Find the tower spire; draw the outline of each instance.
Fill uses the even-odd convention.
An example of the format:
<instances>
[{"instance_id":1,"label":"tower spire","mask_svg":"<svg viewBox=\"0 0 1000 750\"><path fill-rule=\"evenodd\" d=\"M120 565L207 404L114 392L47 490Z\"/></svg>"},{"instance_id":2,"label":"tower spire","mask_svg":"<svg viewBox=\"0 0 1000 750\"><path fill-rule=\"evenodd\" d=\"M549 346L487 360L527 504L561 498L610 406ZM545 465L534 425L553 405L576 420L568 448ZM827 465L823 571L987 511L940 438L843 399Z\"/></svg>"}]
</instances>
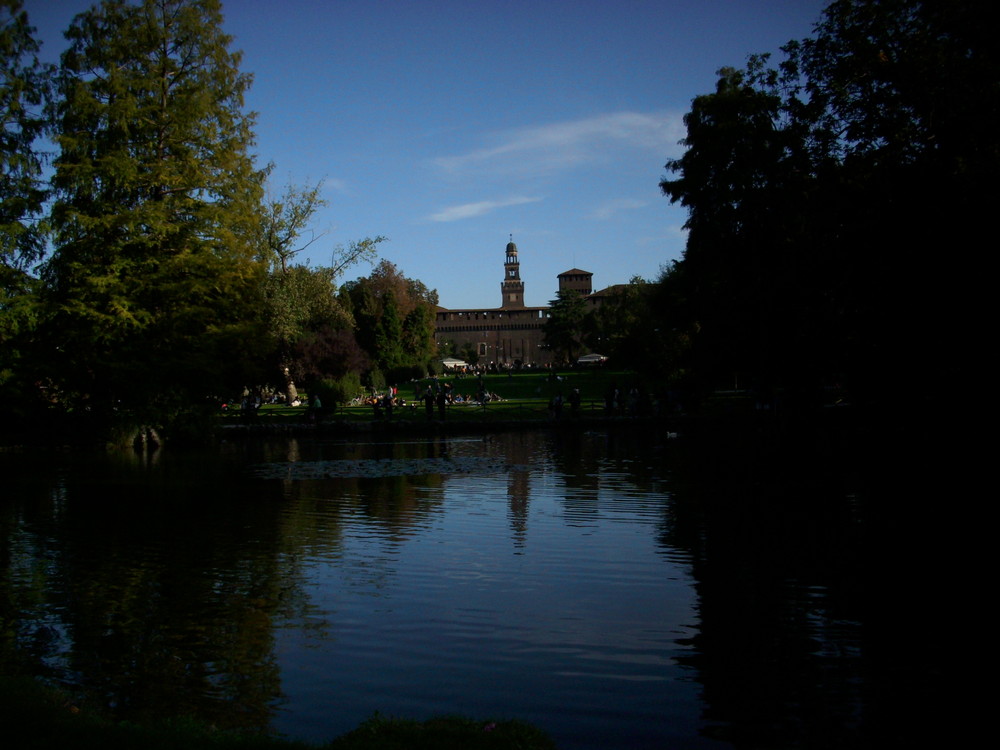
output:
<instances>
[{"instance_id":1,"label":"tower spire","mask_svg":"<svg viewBox=\"0 0 1000 750\"><path fill-rule=\"evenodd\" d=\"M502 297L501 308L524 308L524 283L520 280L518 253L517 248L513 241L511 232L506 251L504 269L504 279L501 285Z\"/></svg>"}]
</instances>

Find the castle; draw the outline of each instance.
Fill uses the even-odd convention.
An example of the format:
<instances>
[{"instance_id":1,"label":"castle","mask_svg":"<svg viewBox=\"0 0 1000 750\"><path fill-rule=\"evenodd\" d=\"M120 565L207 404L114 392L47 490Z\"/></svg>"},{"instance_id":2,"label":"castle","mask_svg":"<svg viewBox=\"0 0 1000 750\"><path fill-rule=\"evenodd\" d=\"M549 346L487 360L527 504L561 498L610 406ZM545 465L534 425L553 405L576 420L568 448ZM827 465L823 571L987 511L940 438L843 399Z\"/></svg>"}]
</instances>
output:
<instances>
[{"instance_id":1,"label":"castle","mask_svg":"<svg viewBox=\"0 0 1000 750\"><path fill-rule=\"evenodd\" d=\"M480 364L510 367L525 365L548 365L553 361L552 353L544 348L544 328L549 316L549 307L527 307L524 301L524 282L521 278L517 247L512 239L506 246L503 280L501 284L501 307L489 309L465 309L455 310L439 307L436 313L435 338L440 350L449 345L454 357L463 358L475 353ZM610 289L594 294L592 290L592 273L578 269L572 269L558 275L559 291L570 289L577 291L591 304L597 305Z\"/></svg>"}]
</instances>

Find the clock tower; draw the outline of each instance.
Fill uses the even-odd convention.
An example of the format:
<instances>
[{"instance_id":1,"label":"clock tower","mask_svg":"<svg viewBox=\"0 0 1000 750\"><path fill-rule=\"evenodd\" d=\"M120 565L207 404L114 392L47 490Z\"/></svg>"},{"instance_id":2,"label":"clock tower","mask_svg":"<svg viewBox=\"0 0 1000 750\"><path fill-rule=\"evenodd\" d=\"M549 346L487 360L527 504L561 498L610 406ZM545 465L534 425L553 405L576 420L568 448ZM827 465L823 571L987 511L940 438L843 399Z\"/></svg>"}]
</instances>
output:
<instances>
[{"instance_id":1,"label":"clock tower","mask_svg":"<svg viewBox=\"0 0 1000 750\"><path fill-rule=\"evenodd\" d=\"M504 270L504 279L501 285L502 295L502 301L501 308L505 309L512 308L524 308L524 284L519 275L519 264L517 247L510 236L511 240L506 247Z\"/></svg>"}]
</instances>

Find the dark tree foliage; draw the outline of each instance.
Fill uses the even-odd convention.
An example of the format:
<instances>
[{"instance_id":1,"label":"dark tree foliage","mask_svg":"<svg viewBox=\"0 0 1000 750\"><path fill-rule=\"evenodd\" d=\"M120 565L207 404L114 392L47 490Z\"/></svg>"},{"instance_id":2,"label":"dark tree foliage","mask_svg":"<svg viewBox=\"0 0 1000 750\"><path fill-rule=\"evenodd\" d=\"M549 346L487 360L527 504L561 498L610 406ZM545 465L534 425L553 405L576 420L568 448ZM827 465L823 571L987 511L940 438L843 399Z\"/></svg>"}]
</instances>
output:
<instances>
[{"instance_id":1,"label":"dark tree foliage","mask_svg":"<svg viewBox=\"0 0 1000 750\"><path fill-rule=\"evenodd\" d=\"M294 351L294 377L308 383L324 379L338 379L352 373L359 374L366 371L370 366L368 357L358 344L351 330L326 326L304 335L297 341Z\"/></svg>"},{"instance_id":2,"label":"dark tree foliage","mask_svg":"<svg viewBox=\"0 0 1000 750\"><path fill-rule=\"evenodd\" d=\"M940 3L929 0L839 0L828 7L812 38L786 45L782 62L773 70L767 57L752 58L745 70L723 69L716 92L696 99L687 118L686 154L666 164L673 177L660 182L665 195L689 208L689 239L671 297L679 306L669 312L693 332L689 363L702 383L817 392L822 385L843 384L860 400L910 399L952 388L975 374L968 357L980 344L970 330L978 315L975 273L963 259L989 237L989 207L997 201L995 174L1000 158L1000 63L982 20L992 16L989 2Z\"/></svg>"},{"instance_id":3,"label":"dark tree foliage","mask_svg":"<svg viewBox=\"0 0 1000 750\"><path fill-rule=\"evenodd\" d=\"M42 178L43 156L35 147L45 125L43 108L50 90L51 69L37 61L39 46L20 0L0 0L0 399L3 412L19 412L32 398L32 386L24 377L23 358L31 339L37 315L37 282L31 272L44 250L45 228L43 206L47 191Z\"/></svg>"},{"instance_id":4,"label":"dark tree foliage","mask_svg":"<svg viewBox=\"0 0 1000 750\"><path fill-rule=\"evenodd\" d=\"M406 374L424 374L435 353L434 334L434 314L438 299L436 291L428 289L422 282L404 276L394 264L384 260L375 267L370 275L344 284L339 298L345 309L353 315L355 321L357 342L370 358L373 366L393 382Z\"/></svg>"},{"instance_id":5,"label":"dark tree foliage","mask_svg":"<svg viewBox=\"0 0 1000 750\"><path fill-rule=\"evenodd\" d=\"M18 291L24 283L24 274L42 255L44 239L42 211L47 192L42 178L43 156L36 148L36 142L45 127L43 107L48 96L52 71L38 61L39 43L33 38L34 30L20 0L0 0L0 165L0 287L0 304L10 291Z\"/></svg>"},{"instance_id":6,"label":"dark tree foliage","mask_svg":"<svg viewBox=\"0 0 1000 750\"><path fill-rule=\"evenodd\" d=\"M543 333L545 345L554 352L557 363L573 364L582 352L587 328L588 310L582 295L575 290L558 290L556 300L550 301L549 318L545 324Z\"/></svg>"},{"instance_id":7,"label":"dark tree foliage","mask_svg":"<svg viewBox=\"0 0 1000 750\"><path fill-rule=\"evenodd\" d=\"M589 310L583 324L585 343L590 351L608 356L614 365L632 368L649 374L661 382L678 378L682 373L683 363L680 356L685 338L683 332L678 331L661 318L657 311L671 308L665 303L668 287L666 277L669 271L664 271L659 283L651 283L637 276L627 284L616 287L595 309Z\"/></svg>"}]
</instances>

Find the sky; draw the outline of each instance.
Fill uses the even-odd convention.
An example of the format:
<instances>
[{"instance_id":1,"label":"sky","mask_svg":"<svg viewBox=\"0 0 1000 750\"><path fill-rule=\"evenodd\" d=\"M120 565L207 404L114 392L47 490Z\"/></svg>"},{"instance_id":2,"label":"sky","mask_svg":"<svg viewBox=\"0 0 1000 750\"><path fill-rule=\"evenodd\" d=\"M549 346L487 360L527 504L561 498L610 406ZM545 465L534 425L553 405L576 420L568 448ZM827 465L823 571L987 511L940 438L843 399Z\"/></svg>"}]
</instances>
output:
<instances>
[{"instance_id":1,"label":"sky","mask_svg":"<svg viewBox=\"0 0 1000 750\"><path fill-rule=\"evenodd\" d=\"M500 307L505 249L511 237L517 246L527 306L545 306L555 295L558 274L576 267L593 273L594 290L640 277L652 280L684 251L686 210L669 202L658 189L668 160L682 155L683 118L695 96L714 91L718 68L743 66L749 54L779 51L784 42L809 36L826 0L366 0L224 0L224 29L243 53L242 69L255 77L245 105L257 114L257 159L274 165L269 190L279 195L286 185L321 185L328 205L317 212L306 240L319 236L299 257L315 264L330 264L335 249L366 237L386 236L379 255L438 292L441 306L456 309ZM25 0L25 7L43 45L42 58L55 63L65 47L63 33L76 15L93 5L87 0ZM369 274L369 265L350 267L343 280Z\"/></svg>"}]
</instances>

